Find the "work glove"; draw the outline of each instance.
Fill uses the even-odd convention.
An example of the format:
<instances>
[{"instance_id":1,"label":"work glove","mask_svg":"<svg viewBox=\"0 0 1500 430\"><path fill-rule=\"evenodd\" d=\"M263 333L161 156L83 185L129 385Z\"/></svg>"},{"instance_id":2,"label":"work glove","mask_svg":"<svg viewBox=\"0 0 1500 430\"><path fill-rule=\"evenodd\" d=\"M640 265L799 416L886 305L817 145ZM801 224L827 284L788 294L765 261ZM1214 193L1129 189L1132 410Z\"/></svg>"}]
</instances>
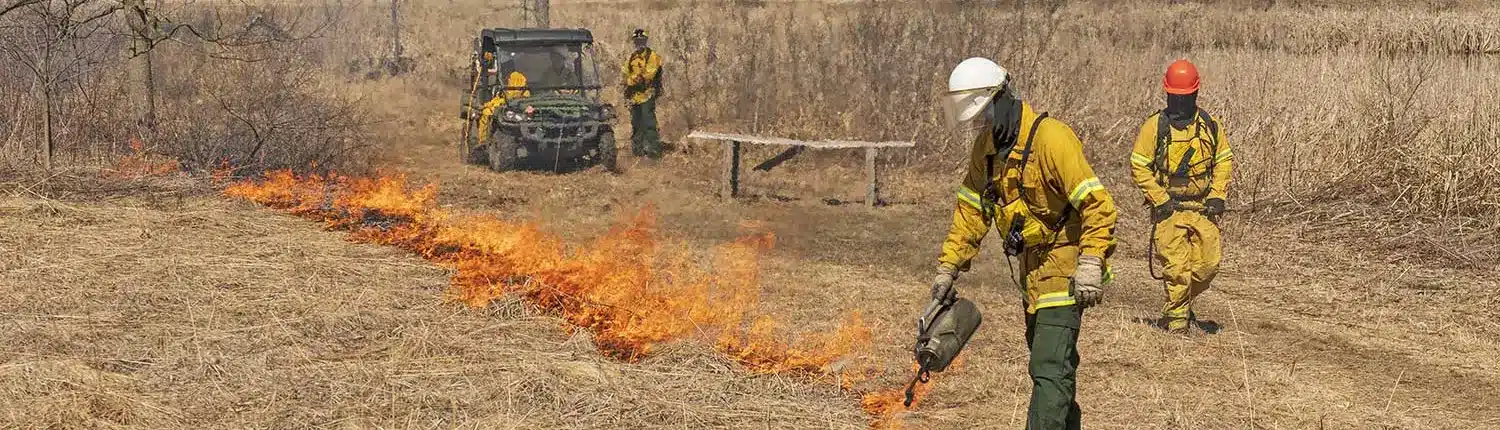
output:
<instances>
[{"instance_id":1,"label":"work glove","mask_svg":"<svg viewBox=\"0 0 1500 430\"><path fill-rule=\"evenodd\" d=\"M956 295L953 289L953 283L957 276L957 270L950 266L943 264L938 267L937 273L934 278L931 287L931 296L933 300L937 300Z\"/></svg>"},{"instance_id":2,"label":"work glove","mask_svg":"<svg viewBox=\"0 0 1500 430\"><path fill-rule=\"evenodd\" d=\"M1215 198L1211 198L1206 201L1204 205L1204 214L1211 217L1220 215L1225 212L1225 202L1223 199Z\"/></svg>"},{"instance_id":3,"label":"work glove","mask_svg":"<svg viewBox=\"0 0 1500 430\"><path fill-rule=\"evenodd\" d=\"M1082 308L1087 308L1102 303L1104 293L1101 287L1103 282L1103 262L1101 258L1088 255L1081 255L1078 259L1077 265L1073 277L1075 302Z\"/></svg>"},{"instance_id":4,"label":"work glove","mask_svg":"<svg viewBox=\"0 0 1500 430\"><path fill-rule=\"evenodd\" d=\"M1151 215L1153 224L1159 223L1165 220L1178 210L1180 204L1174 199L1169 199L1167 201L1152 208Z\"/></svg>"}]
</instances>

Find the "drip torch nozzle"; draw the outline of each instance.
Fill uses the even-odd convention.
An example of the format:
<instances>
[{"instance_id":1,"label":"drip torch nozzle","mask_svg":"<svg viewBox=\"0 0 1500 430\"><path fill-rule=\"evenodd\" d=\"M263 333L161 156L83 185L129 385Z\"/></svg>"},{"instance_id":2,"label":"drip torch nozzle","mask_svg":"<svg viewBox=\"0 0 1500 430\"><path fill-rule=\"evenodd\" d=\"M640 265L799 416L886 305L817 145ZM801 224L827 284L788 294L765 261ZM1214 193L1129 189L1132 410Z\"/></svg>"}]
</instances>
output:
<instances>
[{"instance_id":1,"label":"drip torch nozzle","mask_svg":"<svg viewBox=\"0 0 1500 430\"><path fill-rule=\"evenodd\" d=\"M914 399L914 394L915 386L919 383L926 383L930 381L930 372L929 367L930 359L925 359L921 362L919 370L913 379L908 385L905 391L905 397L903 403L904 407L910 407Z\"/></svg>"}]
</instances>

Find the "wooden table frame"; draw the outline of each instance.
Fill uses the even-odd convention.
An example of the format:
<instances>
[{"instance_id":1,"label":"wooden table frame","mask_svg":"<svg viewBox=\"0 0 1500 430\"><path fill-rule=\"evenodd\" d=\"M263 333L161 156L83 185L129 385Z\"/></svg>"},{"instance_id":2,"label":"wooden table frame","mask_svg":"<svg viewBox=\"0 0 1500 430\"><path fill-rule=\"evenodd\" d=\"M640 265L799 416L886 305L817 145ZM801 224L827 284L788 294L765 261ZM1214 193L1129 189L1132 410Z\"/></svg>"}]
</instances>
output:
<instances>
[{"instance_id":1,"label":"wooden table frame","mask_svg":"<svg viewBox=\"0 0 1500 430\"><path fill-rule=\"evenodd\" d=\"M699 131L694 131L689 134L688 139L722 141L724 146L724 180L720 196L727 199L739 196L741 161L740 148L742 144L783 145L804 147L818 149L846 149L865 148L865 165L867 177L866 203L871 206L879 206L879 184L876 160L877 150L884 148L913 148L916 142L906 141L873 142L840 140L804 141L773 137Z\"/></svg>"}]
</instances>

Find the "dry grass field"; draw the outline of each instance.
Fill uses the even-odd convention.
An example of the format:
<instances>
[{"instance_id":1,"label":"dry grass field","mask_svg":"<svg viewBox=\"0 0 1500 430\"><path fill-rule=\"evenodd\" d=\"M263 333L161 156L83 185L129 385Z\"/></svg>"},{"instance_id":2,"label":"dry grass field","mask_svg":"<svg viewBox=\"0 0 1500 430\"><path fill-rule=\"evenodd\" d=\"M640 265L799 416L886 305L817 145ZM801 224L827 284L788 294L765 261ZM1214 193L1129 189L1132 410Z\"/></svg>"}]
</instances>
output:
<instances>
[{"instance_id":1,"label":"dry grass field","mask_svg":"<svg viewBox=\"0 0 1500 430\"><path fill-rule=\"evenodd\" d=\"M406 174L408 187L327 189L245 180L237 188L176 173L123 177L85 168L0 174L0 428L1018 428L1030 394L1021 311L998 247L990 243L959 287L985 311L985 321L955 370L943 373L912 411L881 409L878 401L909 378L912 317L926 303L926 282L951 213L964 139L941 128L936 96L951 66L969 55L991 56L1017 73L1025 99L1073 125L1085 142L1088 157L1122 207L1116 284L1084 320L1078 390L1087 428L1302 429L1500 429L1500 172L1495 76L1500 74L1500 9L1483 2L1223 1L1166 5L1162 2L924 2L554 2L552 25L589 27L597 37L605 86L615 87L630 28L649 27L670 68L660 118L673 152L654 166L623 155L624 174L495 172L457 162L459 79L474 29L517 25L519 13L510 3L452 0L409 5L403 20L405 48L418 65L412 74L369 81L350 71L348 59L377 58L387 49L388 12L380 2L361 2L317 52L326 69L315 87L360 99L374 119L381 175ZM1144 212L1128 178L1128 149L1139 120L1159 107L1160 68L1177 56L1193 58L1205 75L1203 105L1223 120L1237 153L1223 272L1195 310L1222 329L1184 340L1151 327L1164 296L1146 269ZM916 149L884 153L888 207L864 208L860 152L806 153L770 172L746 174L744 199L719 199L719 148L682 139L695 129L818 138L913 139ZM759 147L745 154L753 164L780 149ZM745 237L768 238L742 254Z\"/></svg>"}]
</instances>

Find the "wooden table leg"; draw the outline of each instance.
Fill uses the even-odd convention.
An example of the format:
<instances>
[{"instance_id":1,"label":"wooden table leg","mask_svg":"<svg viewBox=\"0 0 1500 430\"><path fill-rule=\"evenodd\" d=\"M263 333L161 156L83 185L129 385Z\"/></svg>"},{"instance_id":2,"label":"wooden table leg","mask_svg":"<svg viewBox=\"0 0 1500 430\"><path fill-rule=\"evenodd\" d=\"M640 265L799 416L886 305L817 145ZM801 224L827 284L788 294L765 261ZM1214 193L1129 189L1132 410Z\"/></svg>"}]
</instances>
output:
<instances>
[{"instance_id":1,"label":"wooden table leg","mask_svg":"<svg viewBox=\"0 0 1500 430\"><path fill-rule=\"evenodd\" d=\"M867 193L866 200L867 204L873 207L879 205L879 189L878 174L876 160L876 148L869 146L866 150L865 159L867 178Z\"/></svg>"},{"instance_id":2,"label":"wooden table leg","mask_svg":"<svg viewBox=\"0 0 1500 430\"><path fill-rule=\"evenodd\" d=\"M720 196L727 199L738 197L739 193L739 173L741 161L740 152L740 142L736 141L728 141L724 143L725 153L725 161L723 189Z\"/></svg>"}]
</instances>

